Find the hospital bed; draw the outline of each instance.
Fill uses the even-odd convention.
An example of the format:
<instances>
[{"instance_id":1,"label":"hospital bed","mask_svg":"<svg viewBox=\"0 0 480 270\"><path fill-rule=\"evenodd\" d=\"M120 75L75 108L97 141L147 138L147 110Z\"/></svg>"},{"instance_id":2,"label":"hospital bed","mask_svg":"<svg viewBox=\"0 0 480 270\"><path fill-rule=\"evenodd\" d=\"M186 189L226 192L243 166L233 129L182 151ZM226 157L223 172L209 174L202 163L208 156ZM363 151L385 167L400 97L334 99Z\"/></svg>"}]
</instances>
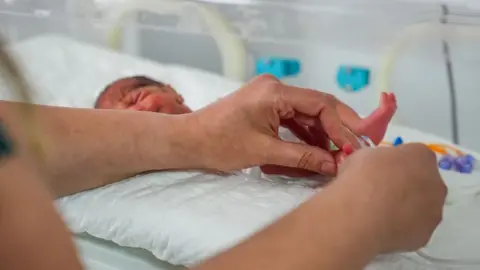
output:
<instances>
[{"instance_id":1,"label":"hospital bed","mask_svg":"<svg viewBox=\"0 0 480 270\"><path fill-rule=\"evenodd\" d=\"M280 181L258 178L246 171L223 177L192 172L168 172L138 176L120 183L59 199L56 204L66 223L75 234L79 251L87 269L97 270L104 269L181 269L195 264L239 242L297 206L320 190L311 188L308 181ZM35 103L79 107L91 107L98 93L111 81L123 76L142 74L170 83L185 97L186 103L196 110L235 90L250 76L235 68L225 68L222 75L200 69L172 63L161 63L140 57L142 53L135 48L128 54L111 48L119 48L115 42L103 44L94 35L90 38L80 38L74 35L84 32L78 23L69 26L68 36L64 31L49 31L33 36L13 38L8 50L16 55L33 85ZM479 207L480 173L462 174L451 171L441 171L450 190L444 219L428 247L419 253L389 254L377 258L367 269L480 269L478 250L480 243L480 231L476 229L480 223ZM400 125L391 125L386 140L392 141L399 134L407 141L431 142L451 144L449 139ZM113 40L120 37L114 27L103 27L100 32ZM2 99L15 99L9 92L2 92ZM479 159L480 155L468 149L459 148ZM81 12L82 8L75 8L76 12Z\"/></svg>"}]
</instances>

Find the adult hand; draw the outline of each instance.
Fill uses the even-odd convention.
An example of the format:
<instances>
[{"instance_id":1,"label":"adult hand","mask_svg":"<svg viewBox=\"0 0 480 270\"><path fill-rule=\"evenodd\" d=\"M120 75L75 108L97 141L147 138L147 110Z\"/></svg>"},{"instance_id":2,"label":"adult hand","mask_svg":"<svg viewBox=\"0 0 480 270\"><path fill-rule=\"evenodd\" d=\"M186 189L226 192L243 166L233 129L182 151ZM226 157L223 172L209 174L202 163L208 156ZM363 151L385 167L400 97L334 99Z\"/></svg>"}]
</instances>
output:
<instances>
[{"instance_id":1,"label":"adult hand","mask_svg":"<svg viewBox=\"0 0 480 270\"><path fill-rule=\"evenodd\" d=\"M341 167L336 181L332 183L325 189L325 193L320 195L332 196L338 199L344 208L344 214L357 216L350 220L356 220L355 227L364 228L363 233L370 239L375 239L378 252L411 251L422 247L427 244L434 230L442 219L442 212L447 190L438 170L435 154L422 144L407 144L399 147L393 148L382 147L360 150L349 157Z\"/></svg>"},{"instance_id":2,"label":"adult hand","mask_svg":"<svg viewBox=\"0 0 480 270\"><path fill-rule=\"evenodd\" d=\"M234 93L203 109L193 113L199 125L199 132L203 132L203 139L198 147L198 151L203 151L202 156L206 156L204 167L221 171L228 171L261 165L274 165L311 171L327 175L335 175L337 171L335 157L327 150L330 139L338 146L350 145L356 149L360 147L355 135L343 126L336 112L331 95L317 91L284 85L272 76L263 75L256 78ZM308 137L308 143L312 145L282 141L278 135L278 129L282 124L297 134L301 133Z\"/></svg>"}]
</instances>

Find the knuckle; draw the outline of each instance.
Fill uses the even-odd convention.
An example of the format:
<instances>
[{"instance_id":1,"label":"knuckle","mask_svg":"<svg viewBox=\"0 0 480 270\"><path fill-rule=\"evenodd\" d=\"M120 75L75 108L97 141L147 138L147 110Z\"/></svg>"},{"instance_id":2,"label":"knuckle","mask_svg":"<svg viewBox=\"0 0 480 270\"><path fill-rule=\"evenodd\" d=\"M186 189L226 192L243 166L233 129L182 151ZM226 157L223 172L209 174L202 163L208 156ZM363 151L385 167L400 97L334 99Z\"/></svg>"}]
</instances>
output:
<instances>
[{"instance_id":1,"label":"knuckle","mask_svg":"<svg viewBox=\"0 0 480 270\"><path fill-rule=\"evenodd\" d=\"M251 80L249 81L248 86L249 87L245 87L242 89L247 89L256 93L258 93L261 89L261 92L276 92L276 91L281 88L278 87L281 83L277 78L272 75L268 74L263 74L255 77Z\"/></svg>"},{"instance_id":2,"label":"knuckle","mask_svg":"<svg viewBox=\"0 0 480 270\"><path fill-rule=\"evenodd\" d=\"M262 75L258 75L255 79L257 81L262 82L279 83L280 81L274 76L270 74L260 74Z\"/></svg>"},{"instance_id":3,"label":"knuckle","mask_svg":"<svg viewBox=\"0 0 480 270\"><path fill-rule=\"evenodd\" d=\"M280 82L275 80L267 80L260 82L261 89L267 93L275 96L276 95L280 96L278 97L283 97L284 93L284 89L282 87L278 87L280 86Z\"/></svg>"},{"instance_id":4,"label":"knuckle","mask_svg":"<svg viewBox=\"0 0 480 270\"><path fill-rule=\"evenodd\" d=\"M332 94L326 93L322 93L326 104L331 105L333 105L336 99Z\"/></svg>"},{"instance_id":5,"label":"knuckle","mask_svg":"<svg viewBox=\"0 0 480 270\"><path fill-rule=\"evenodd\" d=\"M305 152L301 157L297 164L297 167L301 169L308 169L309 165L312 163L313 159L313 153L311 152Z\"/></svg>"}]
</instances>

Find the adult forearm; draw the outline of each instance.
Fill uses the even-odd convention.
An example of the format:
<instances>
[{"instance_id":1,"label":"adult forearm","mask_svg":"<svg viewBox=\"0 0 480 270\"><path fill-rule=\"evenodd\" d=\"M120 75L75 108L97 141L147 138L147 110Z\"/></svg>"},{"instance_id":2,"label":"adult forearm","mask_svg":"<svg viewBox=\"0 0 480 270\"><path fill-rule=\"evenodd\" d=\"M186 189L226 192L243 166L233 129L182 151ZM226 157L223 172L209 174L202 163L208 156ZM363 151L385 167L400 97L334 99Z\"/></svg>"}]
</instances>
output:
<instances>
[{"instance_id":1,"label":"adult forearm","mask_svg":"<svg viewBox=\"0 0 480 270\"><path fill-rule=\"evenodd\" d=\"M46 155L45 169L48 174L48 185L57 197L94 188L114 182L139 173L154 170L191 168L198 166L191 162L192 152L195 144L194 135L194 129L190 123L187 115L181 116L163 115L145 112L110 110L99 110L66 108L43 106L36 106L35 114L38 121ZM14 112L19 104L10 102L0 102L0 114L9 127L18 136L25 136L19 121L23 120Z\"/></svg>"},{"instance_id":2,"label":"adult forearm","mask_svg":"<svg viewBox=\"0 0 480 270\"><path fill-rule=\"evenodd\" d=\"M4 270L30 269L47 270L58 270L62 269L77 270L82 269L73 244L70 233L55 210L50 193L46 190L32 164L24 157L16 157L3 160L0 169L0 237L1 241L0 250L0 268Z\"/></svg>"},{"instance_id":3,"label":"adult forearm","mask_svg":"<svg viewBox=\"0 0 480 270\"><path fill-rule=\"evenodd\" d=\"M359 213L352 213L353 208L340 197L336 199L332 192L328 191L324 194L318 195L288 215L238 246L200 265L196 270L218 270L222 269L239 270L271 269L284 270L312 270L363 269L376 254L375 239L369 238L366 228L363 228Z\"/></svg>"}]
</instances>

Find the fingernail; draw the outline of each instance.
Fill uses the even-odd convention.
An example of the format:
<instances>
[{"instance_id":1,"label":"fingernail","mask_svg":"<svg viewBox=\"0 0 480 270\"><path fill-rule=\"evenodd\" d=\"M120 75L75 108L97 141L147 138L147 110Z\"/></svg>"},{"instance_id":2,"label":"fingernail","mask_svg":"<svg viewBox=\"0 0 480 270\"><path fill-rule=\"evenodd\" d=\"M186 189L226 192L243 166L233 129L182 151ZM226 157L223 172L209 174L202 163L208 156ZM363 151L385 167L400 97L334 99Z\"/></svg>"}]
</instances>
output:
<instances>
[{"instance_id":1,"label":"fingernail","mask_svg":"<svg viewBox=\"0 0 480 270\"><path fill-rule=\"evenodd\" d=\"M334 175L336 174L336 170L337 168L336 164L330 162L326 162L322 164L322 172L326 174Z\"/></svg>"}]
</instances>

